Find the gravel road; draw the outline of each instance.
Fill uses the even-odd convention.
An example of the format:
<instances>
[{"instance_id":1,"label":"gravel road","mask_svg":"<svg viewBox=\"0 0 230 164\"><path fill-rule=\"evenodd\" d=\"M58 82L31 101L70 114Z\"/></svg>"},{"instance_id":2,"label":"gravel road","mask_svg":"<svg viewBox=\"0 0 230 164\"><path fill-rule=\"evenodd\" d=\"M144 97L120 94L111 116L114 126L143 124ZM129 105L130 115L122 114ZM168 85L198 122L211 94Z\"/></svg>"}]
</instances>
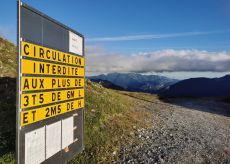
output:
<instances>
[{"instance_id":1,"label":"gravel road","mask_svg":"<svg viewBox=\"0 0 230 164\"><path fill-rule=\"evenodd\" d=\"M156 103L146 102L142 100L138 107L152 112L151 123L151 127L144 129L137 129L134 134L137 142L129 143L123 145L119 154L119 158L116 163L219 163L230 163L230 121L229 112L226 113L226 109L230 111L230 104L217 101L205 100L199 99L195 100L191 99L187 100L182 100L179 99L175 100L170 100L170 103L163 102L159 100ZM214 111L225 111L223 113Z\"/></svg>"}]
</instances>

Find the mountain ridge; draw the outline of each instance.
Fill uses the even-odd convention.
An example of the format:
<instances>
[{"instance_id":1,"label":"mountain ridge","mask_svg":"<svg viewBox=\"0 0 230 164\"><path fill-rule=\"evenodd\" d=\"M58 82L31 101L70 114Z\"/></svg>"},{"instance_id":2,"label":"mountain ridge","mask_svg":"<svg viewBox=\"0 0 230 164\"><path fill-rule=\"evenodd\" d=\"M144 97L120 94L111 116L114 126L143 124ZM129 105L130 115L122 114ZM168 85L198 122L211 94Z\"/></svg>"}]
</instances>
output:
<instances>
[{"instance_id":1,"label":"mountain ridge","mask_svg":"<svg viewBox=\"0 0 230 164\"><path fill-rule=\"evenodd\" d=\"M166 77L162 76L154 75L143 75L136 73L111 73L109 74L102 74L97 76L93 76L87 77L91 80L105 80L110 82L125 89L125 90L139 92L154 93L158 93L159 90L167 86L174 84L175 83L179 81L175 79L170 79Z\"/></svg>"},{"instance_id":2,"label":"mountain ridge","mask_svg":"<svg viewBox=\"0 0 230 164\"><path fill-rule=\"evenodd\" d=\"M160 96L163 97L221 97L230 96L230 75L225 75L225 76L218 78L203 78L205 77L197 78L192 78L180 81L179 82L167 87L162 89L160 92Z\"/></svg>"}]
</instances>

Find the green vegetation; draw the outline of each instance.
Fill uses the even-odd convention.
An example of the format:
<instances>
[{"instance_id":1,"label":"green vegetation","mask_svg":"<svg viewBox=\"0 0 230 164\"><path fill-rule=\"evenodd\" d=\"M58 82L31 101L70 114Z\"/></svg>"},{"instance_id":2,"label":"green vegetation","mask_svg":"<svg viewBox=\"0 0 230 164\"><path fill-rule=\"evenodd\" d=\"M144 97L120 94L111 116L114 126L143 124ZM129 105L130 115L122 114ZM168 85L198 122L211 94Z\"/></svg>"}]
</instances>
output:
<instances>
[{"instance_id":1,"label":"green vegetation","mask_svg":"<svg viewBox=\"0 0 230 164\"><path fill-rule=\"evenodd\" d=\"M15 78L8 78L11 77L16 77L16 67L17 63L16 54L16 46L8 41L0 37L0 163L14 163L15 157L14 153L15 151L15 137L16 131L15 127L16 121L15 122L16 116L16 106L15 108L16 97L15 93L16 87L16 82Z\"/></svg>"},{"instance_id":2,"label":"green vegetation","mask_svg":"<svg viewBox=\"0 0 230 164\"><path fill-rule=\"evenodd\" d=\"M7 163L8 164L14 164L15 162L15 154L10 152L11 153L8 153L4 155L1 157L0 158L0 163L3 164Z\"/></svg>"},{"instance_id":3,"label":"green vegetation","mask_svg":"<svg viewBox=\"0 0 230 164\"><path fill-rule=\"evenodd\" d=\"M148 117L148 113L136 108L136 103L134 99L130 97L125 95L121 92L103 88L101 85L87 81L86 92L86 100L85 137L85 149L76 159L72 160L72 163L102 163L106 162L110 163L116 159L119 149L121 145L130 142L135 142L133 137L135 129L139 128L145 125L144 117Z\"/></svg>"},{"instance_id":4,"label":"green vegetation","mask_svg":"<svg viewBox=\"0 0 230 164\"><path fill-rule=\"evenodd\" d=\"M13 163L14 157L15 146L16 122L16 106L15 108L16 97L15 93L16 87L16 80L12 78L8 78L4 77L5 78L0 78L0 128L0 163L9 163L11 160Z\"/></svg>"},{"instance_id":5,"label":"green vegetation","mask_svg":"<svg viewBox=\"0 0 230 164\"><path fill-rule=\"evenodd\" d=\"M0 37L0 77L16 77L16 72L17 60L16 55L17 53L16 46L12 43Z\"/></svg>"}]
</instances>

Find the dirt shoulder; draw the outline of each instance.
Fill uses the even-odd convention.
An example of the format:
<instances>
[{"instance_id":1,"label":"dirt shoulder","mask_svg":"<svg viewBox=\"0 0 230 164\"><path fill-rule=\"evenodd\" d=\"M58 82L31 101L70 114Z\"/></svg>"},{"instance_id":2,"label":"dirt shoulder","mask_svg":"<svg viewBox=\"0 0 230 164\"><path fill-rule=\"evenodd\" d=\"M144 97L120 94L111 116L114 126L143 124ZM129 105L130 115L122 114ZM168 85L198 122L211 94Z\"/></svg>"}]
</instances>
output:
<instances>
[{"instance_id":1,"label":"dirt shoulder","mask_svg":"<svg viewBox=\"0 0 230 164\"><path fill-rule=\"evenodd\" d=\"M216 110L221 109L226 112L226 109L230 109L230 105L222 102L216 101L197 99L199 100L182 100L174 99L167 103L159 100L160 99L154 99L148 98L147 101L143 100L139 107L147 109L153 113L151 118L152 124L151 128L138 129L135 136L139 140L136 143L128 145L123 145L117 163L195 163L230 163L230 117L220 113L216 112Z\"/></svg>"}]
</instances>

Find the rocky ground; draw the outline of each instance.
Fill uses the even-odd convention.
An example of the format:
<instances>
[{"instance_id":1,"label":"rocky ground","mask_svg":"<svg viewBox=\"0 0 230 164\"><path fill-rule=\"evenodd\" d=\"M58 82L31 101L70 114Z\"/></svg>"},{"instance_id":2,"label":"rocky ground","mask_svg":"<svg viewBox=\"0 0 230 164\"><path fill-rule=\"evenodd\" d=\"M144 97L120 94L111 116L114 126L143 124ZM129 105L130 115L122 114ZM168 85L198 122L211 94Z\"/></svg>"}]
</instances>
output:
<instances>
[{"instance_id":1,"label":"rocky ground","mask_svg":"<svg viewBox=\"0 0 230 164\"><path fill-rule=\"evenodd\" d=\"M152 112L151 123L151 127L149 128L135 130L134 134L137 141L123 145L119 154L119 158L115 163L230 163L230 118L229 116L230 104L219 101L202 99L172 99L166 102L164 102L159 100L151 101L140 100L136 107L141 108L144 110L148 110Z\"/></svg>"}]
</instances>

